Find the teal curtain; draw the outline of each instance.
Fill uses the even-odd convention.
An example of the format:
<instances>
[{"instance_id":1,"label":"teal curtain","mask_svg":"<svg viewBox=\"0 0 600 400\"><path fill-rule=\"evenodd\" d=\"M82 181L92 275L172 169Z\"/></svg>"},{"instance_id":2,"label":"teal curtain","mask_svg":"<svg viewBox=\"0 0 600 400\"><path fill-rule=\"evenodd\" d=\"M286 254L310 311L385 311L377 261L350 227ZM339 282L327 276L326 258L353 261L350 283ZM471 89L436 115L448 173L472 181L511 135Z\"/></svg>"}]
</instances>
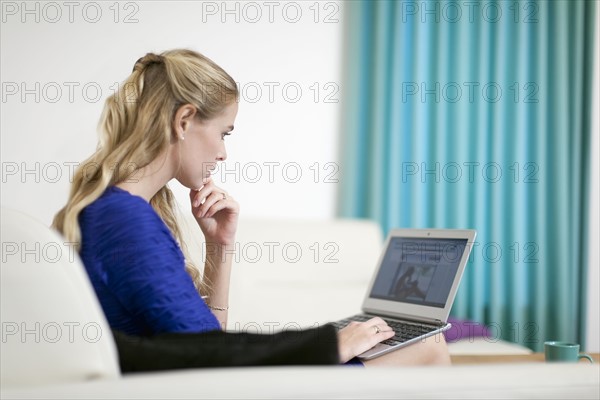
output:
<instances>
[{"instance_id":1,"label":"teal curtain","mask_svg":"<svg viewBox=\"0 0 600 400\"><path fill-rule=\"evenodd\" d=\"M393 227L473 228L479 233L451 314L455 316L487 324L491 329L491 340L503 338L541 351L544 340L584 341L589 172L591 133L591 107L595 1L437 1L345 1L345 71L339 216L377 219L386 233Z\"/></svg>"}]
</instances>

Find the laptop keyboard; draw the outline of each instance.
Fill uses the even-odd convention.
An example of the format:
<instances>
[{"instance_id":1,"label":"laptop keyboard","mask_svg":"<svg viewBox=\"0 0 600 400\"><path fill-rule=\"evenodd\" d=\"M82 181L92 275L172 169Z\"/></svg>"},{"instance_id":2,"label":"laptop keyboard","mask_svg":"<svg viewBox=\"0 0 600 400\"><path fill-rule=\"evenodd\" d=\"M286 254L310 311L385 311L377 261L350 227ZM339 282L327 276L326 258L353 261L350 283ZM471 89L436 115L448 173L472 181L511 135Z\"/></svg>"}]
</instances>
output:
<instances>
[{"instance_id":1,"label":"laptop keyboard","mask_svg":"<svg viewBox=\"0 0 600 400\"><path fill-rule=\"evenodd\" d=\"M395 331L395 336L380 343L386 344L391 346L408 341L415 338L440 329L440 326L434 325L401 322L384 318L381 318ZM332 322L333 325L339 330L346 326L352 321L364 322L374 317L362 314L359 314L339 321Z\"/></svg>"}]
</instances>

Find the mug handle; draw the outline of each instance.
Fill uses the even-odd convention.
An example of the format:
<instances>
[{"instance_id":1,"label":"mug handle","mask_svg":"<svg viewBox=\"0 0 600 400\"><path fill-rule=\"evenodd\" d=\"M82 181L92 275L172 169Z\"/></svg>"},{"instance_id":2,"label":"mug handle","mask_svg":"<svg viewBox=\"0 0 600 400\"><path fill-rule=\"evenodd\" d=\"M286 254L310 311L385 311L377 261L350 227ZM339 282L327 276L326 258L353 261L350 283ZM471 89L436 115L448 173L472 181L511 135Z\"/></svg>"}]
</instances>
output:
<instances>
[{"instance_id":1,"label":"mug handle","mask_svg":"<svg viewBox=\"0 0 600 400\"><path fill-rule=\"evenodd\" d=\"M593 364L593 360L591 356L587 354L583 353L581 353L578 355L578 359L586 358L591 363Z\"/></svg>"}]
</instances>

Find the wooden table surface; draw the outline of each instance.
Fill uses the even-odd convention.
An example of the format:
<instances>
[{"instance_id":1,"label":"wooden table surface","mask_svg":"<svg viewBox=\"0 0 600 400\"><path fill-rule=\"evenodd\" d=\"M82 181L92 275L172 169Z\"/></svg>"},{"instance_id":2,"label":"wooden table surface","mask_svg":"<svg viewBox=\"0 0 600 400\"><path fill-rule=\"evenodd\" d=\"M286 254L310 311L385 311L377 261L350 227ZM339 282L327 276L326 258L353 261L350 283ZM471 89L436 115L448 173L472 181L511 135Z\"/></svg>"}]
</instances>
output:
<instances>
[{"instance_id":1,"label":"wooden table surface","mask_svg":"<svg viewBox=\"0 0 600 400\"><path fill-rule=\"evenodd\" d=\"M526 355L455 355L451 356L452 363L457 365L466 364L475 364L498 363L511 363L534 362L544 362L544 352L539 353L534 353ZM600 353L587 353L593 358L595 363L600 363ZM588 359L580 359L579 362L585 363L589 363Z\"/></svg>"}]
</instances>

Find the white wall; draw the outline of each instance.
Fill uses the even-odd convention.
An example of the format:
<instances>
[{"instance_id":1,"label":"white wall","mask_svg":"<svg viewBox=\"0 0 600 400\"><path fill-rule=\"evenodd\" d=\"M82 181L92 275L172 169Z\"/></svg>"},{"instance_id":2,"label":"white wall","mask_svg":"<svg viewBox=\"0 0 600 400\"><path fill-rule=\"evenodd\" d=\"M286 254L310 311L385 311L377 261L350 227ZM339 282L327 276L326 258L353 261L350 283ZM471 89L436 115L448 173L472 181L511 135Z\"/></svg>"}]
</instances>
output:
<instances>
[{"instance_id":1,"label":"white wall","mask_svg":"<svg viewBox=\"0 0 600 400\"><path fill-rule=\"evenodd\" d=\"M592 111L593 115L592 126L591 166L592 170L591 177L590 206L591 204L588 265L589 272L588 281L588 301L586 343L585 350L591 352L600 352L600 249L598 245L600 241L600 145L599 137L600 131L600 120L599 116L600 104L600 78L598 70L600 66L600 8L596 6L596 26L595 41L596 47L594 67Z\"/></svg>"},{"instance_id":2,"label":"white wall","mask_svg":"<svg viewBox=\"0 0 600 400\"><path fill-rule=\"evenodd\" d=\"M3 2L1 36L2 106L1 114L2 204L23 210L48 223L67 198L71 168L93 152L97 141L96 126L104 101L116 85L127 77L137 59L149 51L159 52L170 48L187 47L202 52L227 70L241 86L242 97L234 134L227 138L229 174L216 174L216 180L240 202L244 216L314 218L333 217L335 210L336 183L326 182L325 175L336 180L339 103L332 102L340 99L342 10L339 3L291 2L124 2L115 7L113 2L49 2L10 2ZM183 207L187 208L187 193L176 181L171 184Z\"/></svg>"}]
</instances>

